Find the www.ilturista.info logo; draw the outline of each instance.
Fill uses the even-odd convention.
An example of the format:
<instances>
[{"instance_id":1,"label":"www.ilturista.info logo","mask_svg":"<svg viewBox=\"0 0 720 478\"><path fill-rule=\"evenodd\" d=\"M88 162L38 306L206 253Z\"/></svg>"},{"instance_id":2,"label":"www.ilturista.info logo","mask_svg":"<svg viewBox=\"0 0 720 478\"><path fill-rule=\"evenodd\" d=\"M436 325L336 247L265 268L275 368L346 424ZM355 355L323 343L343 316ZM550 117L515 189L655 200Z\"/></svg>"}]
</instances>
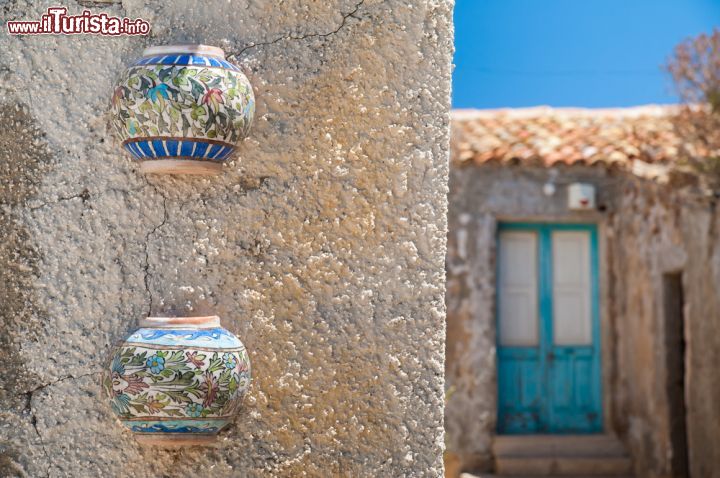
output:
<instances>
[{"instance_id":1,"label":"www.ilturista.info logo","mask_svg":"<svg viewBox=\"0 0 720 478\"><path fill-rule=\"evenodd\" d=\"M8 33L12 35L68 34L91 34L117 36L122 35L147 35L150 31L150 23L140 18L134 19L115 17L110 16L105 13L95 14L86 9L80 15L67 15L67 7L50 7L39 21L7 21Z\"/></svg>"}]
</instances>

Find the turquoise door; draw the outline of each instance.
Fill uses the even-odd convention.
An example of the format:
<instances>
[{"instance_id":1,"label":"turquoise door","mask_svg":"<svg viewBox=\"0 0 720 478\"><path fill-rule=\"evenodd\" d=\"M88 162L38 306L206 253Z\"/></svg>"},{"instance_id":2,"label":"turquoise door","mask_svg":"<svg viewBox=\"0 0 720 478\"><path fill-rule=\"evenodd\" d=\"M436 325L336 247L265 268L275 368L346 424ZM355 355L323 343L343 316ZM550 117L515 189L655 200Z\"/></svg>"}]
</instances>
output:
<instances>
[{"instance_id":1,"label":"turquoise door","mask_svg":"<svg viewBox=\"0 0 720 478\"><path fill-rule=\"evenodd\" d=\"M504 223L499 226L497 264L498 414L498 432L509 434L540 433L592 433L602 431L602 414L598 309L597 232L594 225L532 223L528 224Z\"/></svg>"}]
</instances>

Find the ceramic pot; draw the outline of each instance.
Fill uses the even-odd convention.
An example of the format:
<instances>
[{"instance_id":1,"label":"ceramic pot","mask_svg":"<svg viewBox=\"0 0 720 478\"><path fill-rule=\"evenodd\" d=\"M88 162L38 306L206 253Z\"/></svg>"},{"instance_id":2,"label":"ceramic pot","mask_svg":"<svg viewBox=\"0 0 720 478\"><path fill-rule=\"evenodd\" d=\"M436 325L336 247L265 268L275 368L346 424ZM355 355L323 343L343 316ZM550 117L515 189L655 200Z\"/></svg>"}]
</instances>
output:
<instances>
[{"instance_id":1,"label":"ceramic pot","mask_svg":"<svg viewBox=\"0 0 720 478\"><path fill-rule=\"evenodd\" d=\"M251 85L239 68L226 60L222 49L205 45L171 45L146 48L142 57L125 70L116 84L112 98L113 125L124 148L140 162L142 172L185 174L215 174L221 171L222 165L247 135L253 118L255 103Z\"/></svg>"},{"instance_id":2,"label":"ceramic pot","mask_svg":"<svg viewBox=\"0 0 720 478\"><path fill-rule=\"evenodd\" d=\"M232 420L249 385L250 379L250 364L247 352L240 340L221 326L218 316L209 317L149 318L143 321L140 328L127 338L115 352L103 379L103 386L110 399L111 408L123 424L134 433L137 440L143 443L164 446L210 444L215 440L216 434Z\"/></svg>"}]
</instances>

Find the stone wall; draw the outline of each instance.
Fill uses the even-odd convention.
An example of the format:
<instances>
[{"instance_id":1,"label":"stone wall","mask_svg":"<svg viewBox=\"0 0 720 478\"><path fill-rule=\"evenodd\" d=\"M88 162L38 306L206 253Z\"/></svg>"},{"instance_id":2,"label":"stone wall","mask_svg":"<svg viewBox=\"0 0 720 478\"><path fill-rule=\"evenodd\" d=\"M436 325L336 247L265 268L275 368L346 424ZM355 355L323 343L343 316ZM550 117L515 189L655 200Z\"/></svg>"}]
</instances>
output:
<instances>
[{"instance_id":1,"label":"stone wall","mask_svg":"<svg viewBox=\"0 0 720 478\"><path fill-rule=\"evenodd\" d=\"M717 287L720 271L720 243L716 240L717 214L713 203L693 189L662 185L615 170L577 166L557 169L557 193L549 198L542 193L542 185L555 174L545 168L489 165L481 167L452 167L450 183L447 304L448 308L446 376L450 397L446 409L448 448L459 455L466 469L491 469L491 441L496 425L495 298L495 235L497 220L597 222L599 228L600 252L601 325L605 429L620 436L628 444L639 476L671 476L670 415L667 392L666 350L663 314L663 273L682 272L685 301L688 429L692 476L716 476L720 453L715 438L720 432L720 413L714 405L720 397L720 379L712 367L720 346L720 327L714 318L720 316ZM595 213L569 213L565 206L565 184L575 181L591 182L597 186L599 211Z\"/></svg>"},{"instance_id":2,"label":"stone wall","mask_svg":"<svg viewBox=\"0 0 720 478\"><path fill-rule=\"evenodd\" d=\"M702 197L693 191L679 190L635 180L626 182L618 212L612 220L613 254L609 259L614 275L611 292L613 299L610 305L616 324L617 393L614 397L616 427L625 436L633 452L636 468L645 476L673 476L670 418L667 389L668 373L665 364L667 355L663 301L663 273L682 272L686 347L686 386L687 426L690 469L692 476L719 476L720 450L716 438L720 432L720 411L715 405L720 399L720 375L712 364L717 363L720 353L720 298L717 287L720 280L720 243L717 239L718 214L715 200Z\"/></svg>"},{"instance_id":3,"label":"stone wall","mask_svg":"<svg viewBox=\"0 0 720 478\"><path fill-rule=\"evenodd\" d=\"M499 220L527 221L566 221L599 222L601 232L607 213L568 213L566 206L566 184L577 181L588 182L597 185L599 208L605 211L615 208L616 192L622 180L604 168L562 168L551 171L545 168L488 166L452 167L450 176L448 256L447 261L447 313L446 386L449 396L446 408L446 428L448 432L448 449L459 455L465 469L489 470L492 464L491 441L496 425L496 399L495 320L494 312L496 227ZM555 176L556 194L548 197L543 192L543 185ZM607 327L602 327L603 340L608 333ZM601 274L601 282L607 280Z\"/></svg>"},{"instance_id":4,"label":"stone wall","mask_svg":"<svg viewBox=\"0 0 720 478\"><path fill-rule=\"evenodd\" d=\"M92 11L149 20L153 27L150 37L116 38L85 36L0 37L0 315L0 476L197 476L210 470L214 476L440 476L443 439L444 279L450 72L452 49L451 1L348 1L318 2L222 1L161 3L130 0L101 7L93 1ZM250 352L255 377L241 415L215 449L173 452L142 448L114 420L100 391L98 374L112 346L128 334L142 316L169 313L219 313L225 326L242 338ZM106 114L113 78L148 45L197 41L221 47L238 58L255 88L258 112L251 136L222 176L210 179L142 176L109 135ZM3 4L3 19L37 19L51 3L14 1ZM82 9L71 1L71 13Z\"/></svg>"}]
</instances>

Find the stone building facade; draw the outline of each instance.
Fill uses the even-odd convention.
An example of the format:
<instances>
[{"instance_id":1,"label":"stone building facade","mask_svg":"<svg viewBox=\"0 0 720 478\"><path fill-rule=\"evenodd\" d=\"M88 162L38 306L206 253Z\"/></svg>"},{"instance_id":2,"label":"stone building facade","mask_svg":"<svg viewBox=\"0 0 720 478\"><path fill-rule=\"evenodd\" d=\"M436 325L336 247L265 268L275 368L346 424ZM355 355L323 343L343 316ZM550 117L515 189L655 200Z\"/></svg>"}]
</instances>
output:
<instances>
[{"instance_id":1,"label":"stone building facade","mask_svg":"<svg viewBox=\"0 0 720 478\"><path fill-rule=\"evenodd\" d=\"M512 428L501 416L509 414L502 403L505 354L513 348L501 342L498 331L503 313L497 309L508 286L502 279L501 234L507 224L542 225L588 225L596 231L597 352L601 420L592 431L618 437L627 449L637 476L720 476L720 446L716 439L720 431L720 380L714 366L720 349L720 295L716 287L720 280L717 197L699 185L692 175L681 173L673 166L681 143L674 133L671 108L642 107L617 110L569 110L544 108L509 111L456 112L453 121L447 268L447 303L446 424L448 447L466 470L492 470L498 461L492 444L505 433L522 433L522 428ZM584 211L569 208L568 189L576 182L594 187L595 206ZM549 433L555 423L560 433L573 431L572 425L565 428L556 413L534 433ZM545 379L562 383L593 375L586 370L578 376ZM556 248L553 256L563 255L563 248ZM550 316L562 313L557 309L551 309ZM541 309L538 321L547 313ZM591 387L580 382L579 389Z\"/></svg>"}]
</instances>

